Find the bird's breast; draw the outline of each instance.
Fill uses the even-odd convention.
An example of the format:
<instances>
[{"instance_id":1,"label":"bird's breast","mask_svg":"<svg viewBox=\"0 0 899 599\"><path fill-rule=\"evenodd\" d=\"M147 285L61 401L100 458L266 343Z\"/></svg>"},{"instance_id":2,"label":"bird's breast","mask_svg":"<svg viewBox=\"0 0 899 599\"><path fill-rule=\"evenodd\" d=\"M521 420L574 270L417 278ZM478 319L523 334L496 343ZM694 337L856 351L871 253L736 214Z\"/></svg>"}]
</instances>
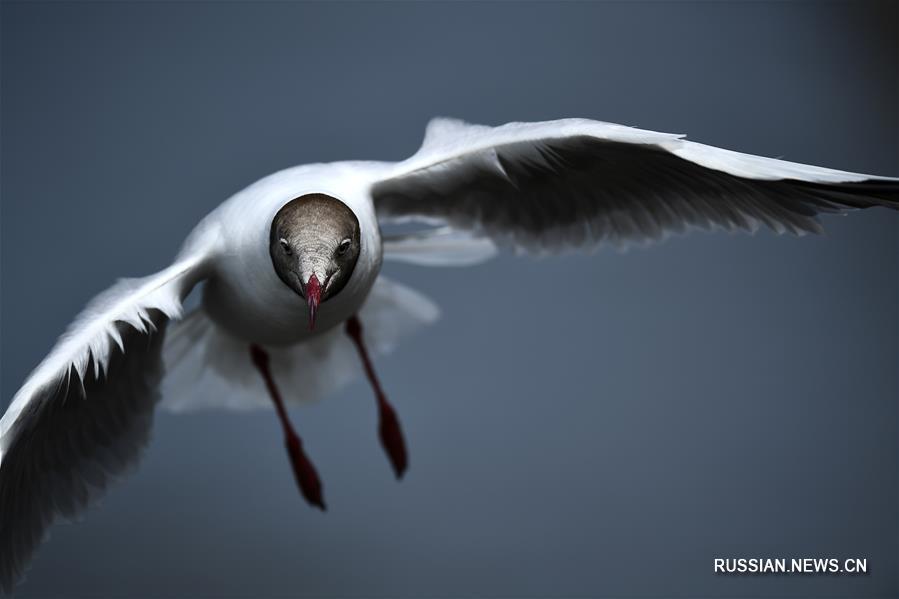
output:
<instances>
[{"instance_id":1,"label":"bird's breast","mask_svg":"<svg viewBox=\"0 0 899 599\"><path fill-rule=\"evenodd\" d=\"M204 288L203 297L203 306L213 321L233 336L250 343L279 346L295 344L327 331L343 323L358 312L364 303L377 275L377 269L354 273L350 283L340 293L321 304L316 314L315 329L311 330L309 324L309 311L305 300L275 277L277 284L261 283L257 280L240 281L223 277L216 277L209 280Z\"/></svg>"},{"instance_id":2,"label":"bird's breast","mask_svg":"<svg viewBox=\"0 0 899 599\"><path fill-rule=\"evenodd\" d=\"M364 245L349 281L336 295L323 302L317 310L314 330L310 330L308 307L304 299L291 289L278 277L265 246L261 252L233 254L206 283L203 293L203 307L214 322L233 336L250 343L269 345L288 345L298 343L340 325L358 312L364 303L380 271L381 261L380 235L376 233L363 239Z\"/></svg>"},{"instance_id":3,"label":"bird's breast","mask_svg":"<svg viewBox=\"0 0 899 599\"><path fill-rule=\"evenodd\" d=\"M315 330L309 330L308 309L303 299L298 296L272 297L264 300L219 280L211 280L204 289L203 302L204 308L215 323L234 337L250 343L274 346L292 345L327 331L341 324L357 312L365 302L365 296L359 295L353 297L342 295L323 303L317 312Z\"/></svg>"}]
</instances>

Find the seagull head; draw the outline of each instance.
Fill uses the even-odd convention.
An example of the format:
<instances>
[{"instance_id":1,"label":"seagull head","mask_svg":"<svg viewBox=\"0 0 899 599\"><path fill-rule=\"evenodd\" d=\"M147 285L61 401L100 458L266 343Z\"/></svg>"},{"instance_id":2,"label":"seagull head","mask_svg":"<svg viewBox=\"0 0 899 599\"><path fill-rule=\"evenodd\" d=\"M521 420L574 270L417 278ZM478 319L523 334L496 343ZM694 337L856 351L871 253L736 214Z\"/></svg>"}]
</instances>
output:
<instances>
[{"instance_id":1,"label":"seagull head","mask_svg":"<svg viewBox=\"0 0 899 599\"><path fill-rule=\"evenodd\" d=\"M341 291L351 276L360 252L360 231L358 219L348 206L335 197L317 193L304 195L289 202L280 209L273 220L270 235L270 254L275 271L283 282L306 301L309 312L310 329L314 328L316 313L320 304L333 297Z\"/></svg>"}]
</instances>

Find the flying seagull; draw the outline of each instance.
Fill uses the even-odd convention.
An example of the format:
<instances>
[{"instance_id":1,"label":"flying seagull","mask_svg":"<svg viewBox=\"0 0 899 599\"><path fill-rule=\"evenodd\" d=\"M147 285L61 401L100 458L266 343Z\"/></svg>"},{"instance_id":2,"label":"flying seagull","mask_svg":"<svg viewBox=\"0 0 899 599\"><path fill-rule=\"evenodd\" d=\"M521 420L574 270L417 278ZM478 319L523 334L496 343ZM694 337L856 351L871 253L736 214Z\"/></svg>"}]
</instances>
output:
<instances>
[{"instance_id":1,"label":"flying seagull","mask_svg":"<svg viewBox=\"0 0 899 599\"><path fill-rule=\"evenodd\" d=\"M744 154L688 141L683 137L581 118L486 127L443 118L430 121L421 148L409 159L396 163L359 161L303 165L272 174L232 196L197 225L170 267L147 277L121 280L92 300L19 389L0 422L0 588L10 591L54 518L75 516L136 458L147 441L155 407L160 399L171 409L273 405L282 426L288 455L301 494L312 505L325 510L322 482L286 411L286 403L323 395L359 371L354 352L372 386L379 411L379 436L397 478L404 474L409 460L399 418L377 379L371 355L393 346L402 334L437 317L436 307L416 292L378 277L384 257L424 265L469 265L494 256L497 246L536 252L650 241L696 228L752 231L762 224L779 233L820 232L817 214L873 207L899 208L899 179L852 173ZM412 232L384 237L379 225L391 221L420 223ZM201 306L185 315L181 306L187 295L203 281Z\"/></svg>"}]
</instances>

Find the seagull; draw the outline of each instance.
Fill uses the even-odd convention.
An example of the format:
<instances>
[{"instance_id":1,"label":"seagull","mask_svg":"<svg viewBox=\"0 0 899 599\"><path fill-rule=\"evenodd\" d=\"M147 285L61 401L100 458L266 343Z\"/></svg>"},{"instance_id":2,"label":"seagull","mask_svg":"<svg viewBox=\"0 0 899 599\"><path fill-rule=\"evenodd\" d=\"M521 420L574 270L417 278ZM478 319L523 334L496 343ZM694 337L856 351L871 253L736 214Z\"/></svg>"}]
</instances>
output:
<instances>
[{"instance_id":1,"label":"seagull","mask_svg":"<svg viewBox=\"0 0 899 599\"><path fill-rule=\"evenodd\" d=\"M427 266L467 265L487 260L501 248L539 253L651 242L695 229L754 230L761 226L798 235L822 231L817 215L874 207L899 208L899 178L859 174L745 154L688 141L684 136L585 119L568 119L488 127L440 117L429 122L420 150L402 162L353 161L298 166L269 175L232 196L196 225L171 265L150 276L120 280L90 302L14 396L0 423L0 589L10 593L55 517L73 518L138 458L149 437L154 411L159 403L171 410L273 406L283 431L287 455L301 495L314 507L326 510L322 480L287 411L288 404L323 396L353 378L361 365L377 402L379 439L397 479L407 471L409 458L399 417L379 381L371 358L395 345L400 337L437 318L437 307L419 293L379 276L384 258ZM202 282L199 307L184 310L186 296ZM396 222L401 232L387 236L381 230Z\"/></svg>"}]
</instances>

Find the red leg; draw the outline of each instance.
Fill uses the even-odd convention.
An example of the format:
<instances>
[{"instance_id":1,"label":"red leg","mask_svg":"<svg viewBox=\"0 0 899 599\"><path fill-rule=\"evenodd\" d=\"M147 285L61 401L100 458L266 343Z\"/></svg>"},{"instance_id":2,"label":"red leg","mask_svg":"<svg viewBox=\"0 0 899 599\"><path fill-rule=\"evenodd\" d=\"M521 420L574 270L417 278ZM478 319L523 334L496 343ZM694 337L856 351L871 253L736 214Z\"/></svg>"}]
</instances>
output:
<instances>
[{"instance_id":1,"label":"red leg","mask_svg":"<svg viewBox=\"0 0 899 599\"><path fill-rule=\"evenodd\" d=\"M395 411L387 399L377 378L363 340L361 323L358 317L354 316L346 321L346 332L354 342L362 360L367 377L375 393L379 411L379 431L381 443L389 457L397 478L401 478L407 468L408 462L406 447L401 427Z\"/></svg>"},{"instance_id":2,"label":"red leg","mask_svg":"<svg viewBox=\"0 0 899 599\"><path fill-rule=\"evenodd\" d=\"M285 444L289 455L296 480L304 497L311 505L316 506L324 511L326 509L322 496L322 486L316 471L312 463L306 455L302 447L302 441L293 428L269 368L269 357L266 351L256 344L251 344L250 349L251 356L254 364L261 373L274 404L283 428L285 437Z\"/></svg>"}]
</instances>

